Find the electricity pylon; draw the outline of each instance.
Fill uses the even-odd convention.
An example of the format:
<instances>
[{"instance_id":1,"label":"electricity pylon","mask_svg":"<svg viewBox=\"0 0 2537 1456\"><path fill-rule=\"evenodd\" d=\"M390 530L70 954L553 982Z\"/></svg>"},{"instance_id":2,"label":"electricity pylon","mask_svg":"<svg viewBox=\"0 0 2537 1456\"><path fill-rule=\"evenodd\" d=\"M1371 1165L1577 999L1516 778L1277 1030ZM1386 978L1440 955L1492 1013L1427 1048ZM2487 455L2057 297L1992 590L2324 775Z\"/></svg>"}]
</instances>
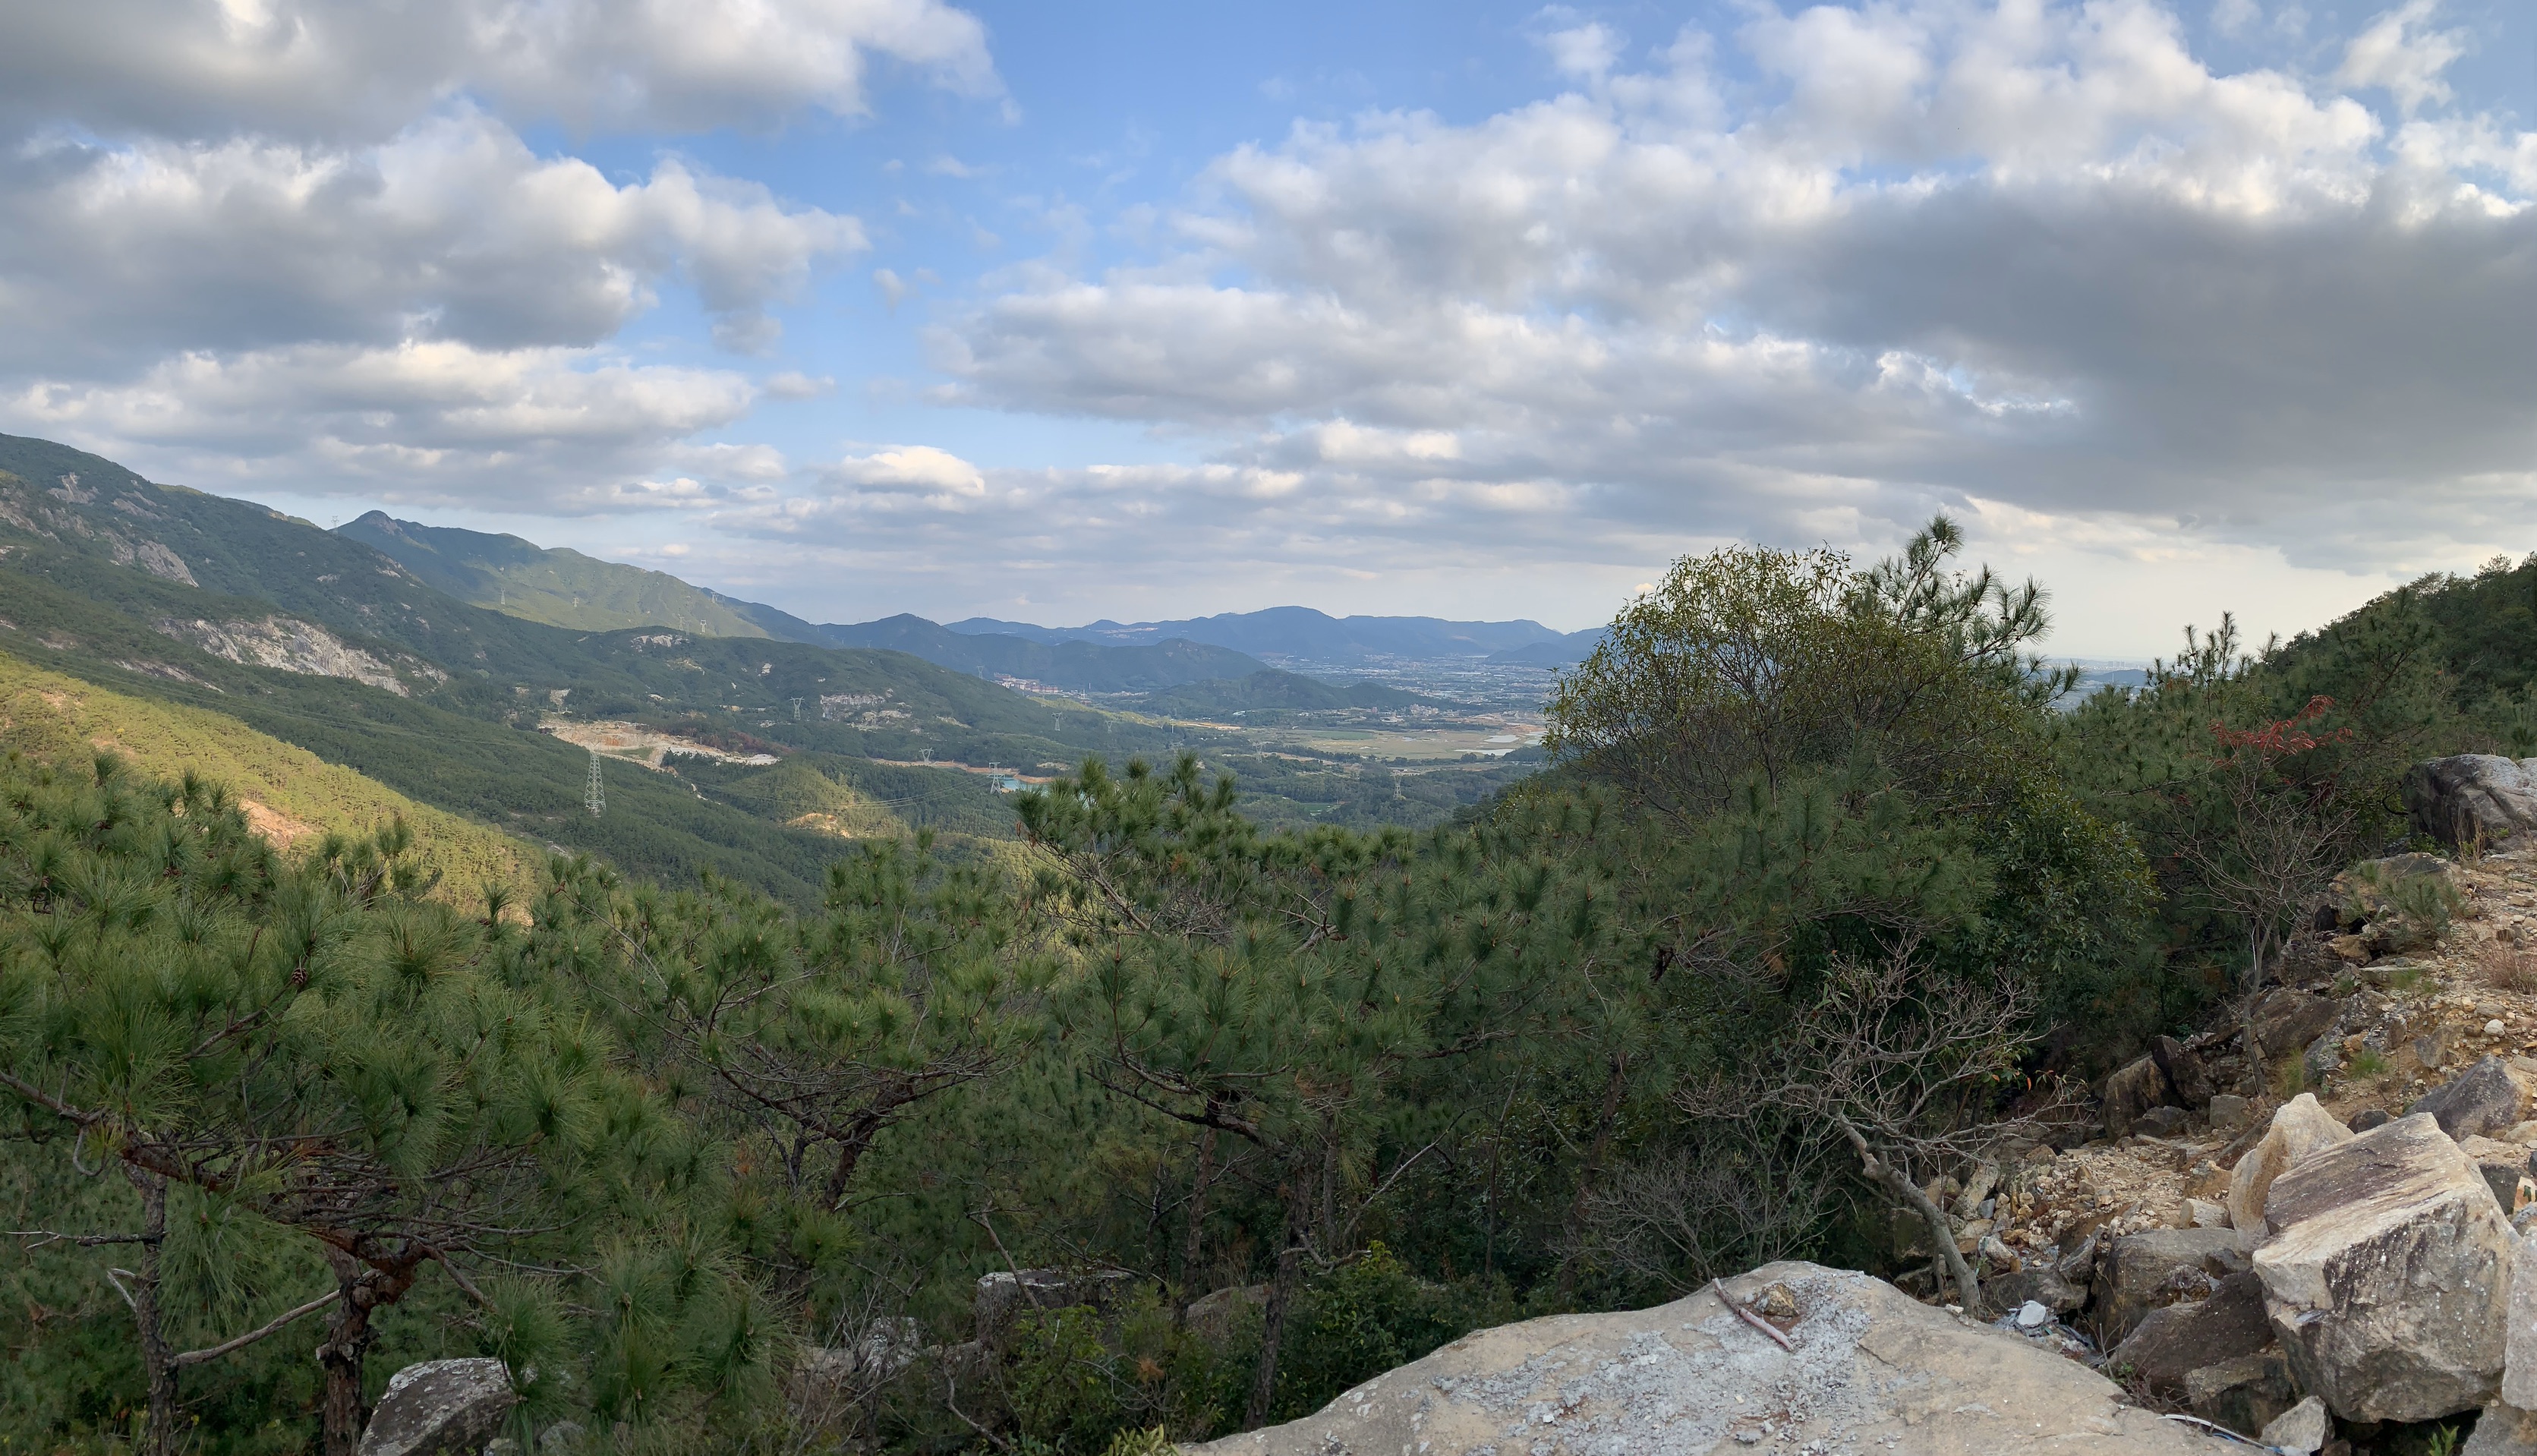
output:
<instances>
[{"instance_id":1,"label":"electricity pylon","mask_svg":"<svg viewBox=\"0 0 2537 1456\"><path fill-rule=\"evenodd\" d=\"M602 780L601 756L594 747L590 752L590 765L585 797L585 806L595 818L604 814L605 804Z\"/></svg>"}]
</instances>

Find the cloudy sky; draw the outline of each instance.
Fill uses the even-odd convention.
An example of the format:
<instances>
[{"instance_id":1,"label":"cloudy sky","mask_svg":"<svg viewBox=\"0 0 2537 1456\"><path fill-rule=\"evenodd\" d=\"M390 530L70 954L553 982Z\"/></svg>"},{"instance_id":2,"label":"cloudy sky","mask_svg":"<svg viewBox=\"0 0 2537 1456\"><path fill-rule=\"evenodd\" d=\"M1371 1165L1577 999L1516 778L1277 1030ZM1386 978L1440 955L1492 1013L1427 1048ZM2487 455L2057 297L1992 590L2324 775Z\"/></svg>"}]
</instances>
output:
<instances>
[{"instance_id":1,"label":"cloudy sky","mask_svg":"<svg viewBox=\"0 0 2537 1456\"><path fill-rule=\"evenodd\" d=\"M90 0L0 9L0 430L72 441L166 480L265 500L329 525L373 506L662 567L820 620L978 613L1058 623L1303 605L1592 625L1673 556L1734 539L1881 551L1940 507L1965 519L1979 555L2056 589L2064 652L2146 656L2230 608L2260 630L2308 626L2412 575L2537 549L2537 15L2524 0L2141 0L1553 6L1475 0Z\"/></svg>"}]
</instances>

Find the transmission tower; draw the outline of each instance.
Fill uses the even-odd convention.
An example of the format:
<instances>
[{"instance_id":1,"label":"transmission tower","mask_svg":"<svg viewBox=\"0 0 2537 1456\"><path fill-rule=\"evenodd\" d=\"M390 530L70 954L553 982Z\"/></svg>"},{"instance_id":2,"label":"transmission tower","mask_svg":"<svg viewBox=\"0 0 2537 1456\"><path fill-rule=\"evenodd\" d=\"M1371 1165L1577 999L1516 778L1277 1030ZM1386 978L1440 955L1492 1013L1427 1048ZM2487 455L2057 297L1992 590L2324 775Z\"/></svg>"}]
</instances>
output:
<instances>
[{"instance_id":1,"label":"transmission tower","mask_svg":"<svg viewBox=\"0 0 2537 1456\"><path fill-rule=\"evenodd\" d=\"M590 751L590 765L585 797L585 806L595 818L604 814L605 804L602 780L601 756L595 748Z\"/></svg>"},{"instance_id":2,"label":"transmission tower","mask_svg":"<svg viewBox=\"0 0 2537 1456\"><path fill-rule=\"evenodd\" d=\"M801 720L802 703L803 699L797 696L790 699L793 713L793 718L797 723Z\"/></svg>"}]
</instances>

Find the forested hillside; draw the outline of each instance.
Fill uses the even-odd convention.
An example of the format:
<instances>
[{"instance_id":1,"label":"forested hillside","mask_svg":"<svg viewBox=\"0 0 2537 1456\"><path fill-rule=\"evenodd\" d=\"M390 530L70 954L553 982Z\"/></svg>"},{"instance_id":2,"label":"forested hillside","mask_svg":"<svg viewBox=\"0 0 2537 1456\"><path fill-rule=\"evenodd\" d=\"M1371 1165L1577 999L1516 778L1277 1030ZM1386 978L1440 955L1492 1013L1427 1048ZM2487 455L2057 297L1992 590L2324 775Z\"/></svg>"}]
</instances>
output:
<instances>
[{"instance_id":1,"label":"forested hillside","mask_svg":"<svg viewBox=\"0 0 2537 1456\"><path fill-rule=\"evenodd\" d=\"M2040 594L1954 567L1943 521L1894 563L1741 549L1688 561L1627 611L1551 705L1553 767L1452 827L1262 829L1231 786L1194 761L1094 763L1021 795L1012 851L946 862L897 817L888 766L797 752L773 766L708 765L662 791L764 825L833 819L865 838L797 872L813 893L772 898L730 878L647 883L557 857L516 926L491 905L420 900L399 877L275 860L221 802L82 760L0 769L0 922L17 1018L0 1022L21 1136L4 1165L16 1227L166 1231L138 1319L101 1274L118 1246L27 1241L4 1269L6 1307L53 1311L13 1336L11 1440L51 1445L195 1421L202 1450L350 1449L340 1432L397 1363L437 1352L499 1355L525 1385L511 1432L620 1430L616 1449L1100 1450L1137 1428L1193 1438L1290 1416L1481 1322L1648 1301L1786 1253L1892 1270L1901 1194L1984 1136L2063 1137L2082 1081L2245 983L2297 902L2229 897L2257 859L2294 888L2404 833L2392 782L2416 755L2491 736L2460 692L2437 583L2261 656L2207 635L2137 695L2109 690L2071 713L2025 650L2048 626ZM292 675L158 651L225 707L322 717ZM333 1354L312 1365L303 1333L154 1367L140 1352L207 1350L299 1307ZM981 1295L981 1275L1043 1269L1028 1307ZM521 744L574 761L542 736L362 690ZM281 1157L295 1129L328 1127L337 1153L305 1164ZM138 1013L170 1029L136 1063L121 1028ZM6 606L21 638L45 600L39 580ZM93 622L92 663L138 648Z\"/></svg>"}]
</instances>

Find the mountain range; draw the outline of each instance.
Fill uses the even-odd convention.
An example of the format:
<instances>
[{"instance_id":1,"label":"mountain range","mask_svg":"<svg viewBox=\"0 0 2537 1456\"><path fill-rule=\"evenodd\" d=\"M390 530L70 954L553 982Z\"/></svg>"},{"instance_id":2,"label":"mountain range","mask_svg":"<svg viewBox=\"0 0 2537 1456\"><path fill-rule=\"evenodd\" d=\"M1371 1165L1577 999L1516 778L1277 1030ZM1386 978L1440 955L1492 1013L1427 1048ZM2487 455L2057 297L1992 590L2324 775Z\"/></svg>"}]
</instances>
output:
<instances>
[{"instance_id":1,"label":"mountain range","mask_svg":"<svg viewBox=\"0 0 2537 1456\"><path fill-rule=\"evenodd\" d=\"M598 560L568 549L542 548L519 537L408 522L374 510L336 530L383 553L431 585L462 601L551 625L600 630L651 625L729 637L760 637L839 648L877 647L900 651L975 676L1020 679L1069 693L1150 693L1195 683L1245 678L1267 666L1263 658L1355 666L1386 660L1482 659L1556 667L1583 660L1602 634L1600 628L1565 634L1531 621L1464 622L1425 617L1333 616L1294 606L1172 621L1058 628L975 616L946 626L908 613L861 624L821 624L697 586L662 571Z\"/></svg>"},{"instance_id":2,"label":"mountain range","mask_svg":"<svg viewBox=\"0 0 2537 1456\"><path fill-rule=\"evenodd\" d=\"M1350 704L1391 695L1275 674L1239 650L1180 638L1122 645L957 633L918 618L828 628L696 588L677 578L501 537L415 526L380 515L332 532L251 502L151 481L114 462L51 441L0 434L0 678L44 710L0 715L0 746L55 756L69 740L138 751L149 764L286 764L294 752L342 773L342 785L315 793L307 770L275 766L248 784L276 815L327 830L359 828L382 813L436 814L491 837L449 864L454 874L520 873L550 851L601 855L623 873L671 886L709 870L800 903L817 899L844 838L882 836L926 825L985 855L1015 832L999 781L1065 769L1086 759L1201 753L1211 770L1239 776L1251 809L1268 823L1433 823L1491 788L1486 774L1405 772L1341 753L1264 753L1240 736L1186 720L1253 704ZM583 806L592 754L540 728L591 735L607 722L709 752L641 766L621 757L605 765L605 813ZM981 680L981 675L1070 679L1120 698L1117 710Z\"/></svg>"},{"instance_id":3,"label":"mountain range","mask_svg":"<svg viewBox=\"0 0 2537 1456\"><path fill-rule=\"evenodd\" d=\"M950 631L972 635L999 634L1052 643L1077 642L1127 646L1177 638L1268 657L1356 666L1385 659L1480 658L1499 661L1537 661L1552 665L1583 659L1601 634L1599 629L1565 634L1531 621L1466 622L1426 617L1332 616L1310 608L1291 606L1185 620L1125 624L1105 620L1075 628L1053 628L981 617L946 624Z\"/></svg>"}]
</instances>

